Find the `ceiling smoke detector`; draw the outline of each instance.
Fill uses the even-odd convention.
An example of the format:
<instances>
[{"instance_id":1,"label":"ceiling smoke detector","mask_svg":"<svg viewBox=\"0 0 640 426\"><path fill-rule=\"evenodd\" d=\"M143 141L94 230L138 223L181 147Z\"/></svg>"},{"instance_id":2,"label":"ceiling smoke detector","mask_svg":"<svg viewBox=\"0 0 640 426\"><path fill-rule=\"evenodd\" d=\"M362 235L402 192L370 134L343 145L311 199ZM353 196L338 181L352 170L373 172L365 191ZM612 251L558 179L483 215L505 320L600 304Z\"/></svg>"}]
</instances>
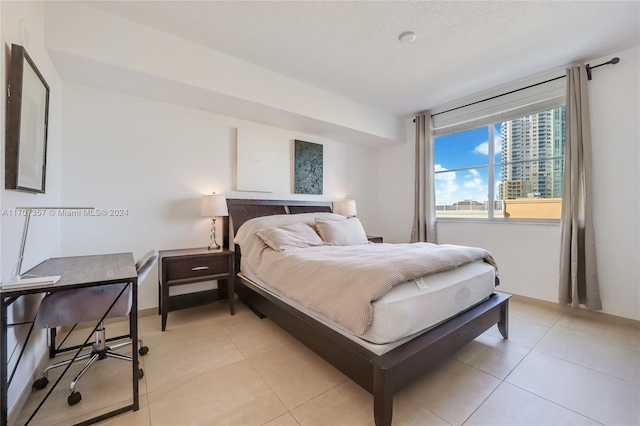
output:
<instances>
[{"instance_id":1,"label":"ceiling smoke detector","mask_svg":"<svg viewBox=\"0 0 640 426\"><path fill-rule=\"evenodd\" d=\"M415 33L411 31L407 31L400 34L398 38L400 42L405 44L409 44L415 41L416 37Z\"/></svg>"}]
</instances>

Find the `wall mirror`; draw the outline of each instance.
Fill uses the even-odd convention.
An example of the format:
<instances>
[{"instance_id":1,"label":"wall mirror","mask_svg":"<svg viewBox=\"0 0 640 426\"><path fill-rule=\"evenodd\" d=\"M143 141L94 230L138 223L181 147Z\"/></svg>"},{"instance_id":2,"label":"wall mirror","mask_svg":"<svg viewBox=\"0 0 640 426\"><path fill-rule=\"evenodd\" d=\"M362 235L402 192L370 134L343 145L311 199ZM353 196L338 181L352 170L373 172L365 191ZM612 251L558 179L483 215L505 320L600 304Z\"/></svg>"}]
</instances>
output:
<instances>
[{"instance_id":1,"label":"wall mirror","mask_svg":"<svg viewBox=\"0 0 640 426\"><path fill-rule=\"evenodd\" d=\"M37 193L45 193L47 140L49 97L49 87L34 63L23 47L13 44L11 51L11 57L9 71L9 83L7 93L7 112L5 134L5 188Z\"/></svg>"}]
</instances>

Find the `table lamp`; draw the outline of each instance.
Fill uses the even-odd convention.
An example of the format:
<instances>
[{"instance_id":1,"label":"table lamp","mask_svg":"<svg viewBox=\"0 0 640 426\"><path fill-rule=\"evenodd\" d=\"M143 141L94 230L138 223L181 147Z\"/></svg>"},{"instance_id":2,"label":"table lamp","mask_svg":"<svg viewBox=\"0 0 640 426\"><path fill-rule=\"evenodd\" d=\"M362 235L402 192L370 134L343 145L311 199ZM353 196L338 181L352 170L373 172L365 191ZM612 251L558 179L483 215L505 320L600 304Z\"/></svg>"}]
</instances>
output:
<instances>
[{"instance_id":1,"label":"table lamp","mask_svg":"<svg viewBox=\"0 0 640 426\"><path fill-rule=\"evenodd\" d=\"M16 207L14 210L24 212L25 220L19 252L17 261L12 272L12 278L1 286L6 287L16 287L20 285L38 284L46 281L50 281L53 277L36 277L21 275L22 266L31 216L41 216L43 211L56 211L59 213L49 214L51 216L55 216L62 212L69 210L86 211L94 211L95 207L54 207L47 206L43 207ZM78 216L83 213L78 212Z\"/></svg>"},{"instance_id":2,"label":"table lamp","mask_svg":"<svg viewBox=\"0 0 640 426\"><path fill-rule=\"evenodd\" d=\"M348 217L355 217L357 214L356 204L355 200L347 199L346 200L340 201L336 203L336 213Z\"/></svg>"},{"instance_id":3,"label":"table lamp","mask_svg":"<svg viewBox=\"0 0 640 426\"><path fill-rule=\"evenodd\" d=\"M214 193L211 195L204 195L202 198L201 217L210 217L212 221L210 239L211 240L210 244L207 248L210 250L220 248L220 246L216 241L216 218L219 217L228 216L228 211L225 197L221 195L217 195Z\"/></svg>"}]
</instances>

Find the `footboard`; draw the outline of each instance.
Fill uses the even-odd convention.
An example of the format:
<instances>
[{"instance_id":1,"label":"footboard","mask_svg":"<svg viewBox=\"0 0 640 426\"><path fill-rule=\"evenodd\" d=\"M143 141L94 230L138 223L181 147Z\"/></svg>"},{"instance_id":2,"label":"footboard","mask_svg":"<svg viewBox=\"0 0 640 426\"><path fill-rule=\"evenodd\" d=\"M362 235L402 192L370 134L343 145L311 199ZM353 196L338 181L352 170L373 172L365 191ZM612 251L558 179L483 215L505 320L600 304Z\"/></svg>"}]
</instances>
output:
<instances>
[{"instance_id":1,"label":"footboard","mask_svg":"<svg viewBox=\"0 0 640 426\"><path fill-rule=\"evenodd\" d=\"M240 275L236 283L236 292L246 305L257 313L269 318L374 396L374 416L376 426L390 426L392 420L393 398L395 394L421 375L438 365L456 351L496 324L504 338L508 338L508 302L510 295L497 292L484 302L466 311L396 348L382 355L376 355L332 329L287 304Z\"/></svg>"},{"instance_id":2,"label":"footboard","mask_svg":"<svg viewBox=\"0 0 640 426\"><path fill-rule=\"evenodd\" d=\"M504 338L508 338L508 303L510 295L504 293L494 292L488 300L466 311L391 351L378 357L374 364L374 413L376 426L391 426L393 396L420 376L438 365L462 347L496 324Z\"/></svg>"}]
</instances>

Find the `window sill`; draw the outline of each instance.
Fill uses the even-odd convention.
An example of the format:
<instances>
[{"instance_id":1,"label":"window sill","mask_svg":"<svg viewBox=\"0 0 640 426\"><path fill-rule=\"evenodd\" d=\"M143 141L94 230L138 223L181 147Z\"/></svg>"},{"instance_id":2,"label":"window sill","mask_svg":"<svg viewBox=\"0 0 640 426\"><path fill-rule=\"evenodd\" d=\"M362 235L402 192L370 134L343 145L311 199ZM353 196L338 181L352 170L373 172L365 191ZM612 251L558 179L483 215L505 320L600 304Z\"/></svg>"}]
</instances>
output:
<instances>
[{"instance_id":1,"label":"window sill","mask_svg":"<svg viewBox=\"0 0 640 426\"><path fill-rule=\"evenodd\" d=\"M560 219L508 219L498 218L494 219L472 218L436 218L436 223L440 222L445 223L467 223L500 224L529 225L556 226L560 226Z\"/></svg>"}]
</instances>

